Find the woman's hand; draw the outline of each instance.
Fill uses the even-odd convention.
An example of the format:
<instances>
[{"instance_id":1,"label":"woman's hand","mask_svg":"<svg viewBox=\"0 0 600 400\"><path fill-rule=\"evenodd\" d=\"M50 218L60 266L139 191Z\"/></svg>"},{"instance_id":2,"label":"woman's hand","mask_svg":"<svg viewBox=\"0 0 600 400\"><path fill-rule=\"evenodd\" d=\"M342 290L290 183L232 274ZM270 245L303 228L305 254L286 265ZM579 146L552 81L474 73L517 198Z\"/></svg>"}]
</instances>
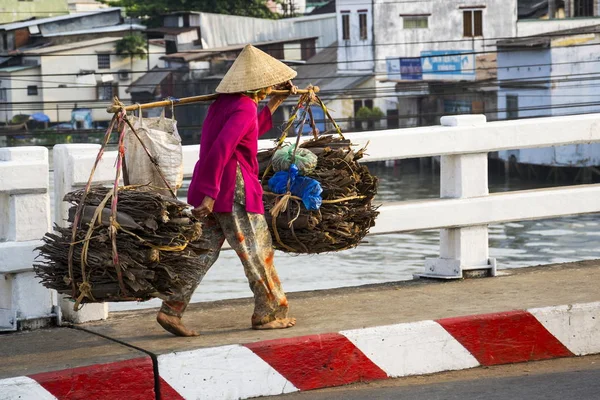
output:
<instances>
[{"instance_id":1,"label":"woman's hand","mask_svg":"<svg viewBox=\"0 0 600 400\"><path fill-rule=\"evenodd\" d=\"M276 110L287 98L290 94L294 94L297 89L290 80L285 83L274 87L275 90L289 90L289 92L284 94L279 94L271 96L271 97L267 105L273 115Z\"/></svg>"},{"instance_id":2,"label":"woman's hand","mask_svg":"<svg viewBox=\"0 0 600 400\"><path fill-rule=\"evenodd\" d=\"M197 218L202 218L207 216L212 213L212 212L214 205L215 199L212 198L208 196L205 196L201 204L197 207L192 210L192 214Z\"/></svg>"}]
</instances>

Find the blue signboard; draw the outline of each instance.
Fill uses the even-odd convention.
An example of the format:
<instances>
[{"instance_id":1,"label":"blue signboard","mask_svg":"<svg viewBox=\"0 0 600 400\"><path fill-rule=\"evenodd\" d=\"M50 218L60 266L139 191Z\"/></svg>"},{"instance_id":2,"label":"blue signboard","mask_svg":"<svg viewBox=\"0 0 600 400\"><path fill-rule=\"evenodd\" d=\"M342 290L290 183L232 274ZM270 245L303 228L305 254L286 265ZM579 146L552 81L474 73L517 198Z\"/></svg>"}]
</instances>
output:
<instances>
[{"instance_id":1,"label":"blue signboard","mask_svg":"<svg viewBox=\"0 0 600 400\"><path fill-rule=\"evenodd\" d=\"M400 68L401 78L404 80L422 80L422 69L421 58L417 57L413 57L411 58L400 58Z\"/></svg>"},{"instance_id":2,"label":"blue signboard","mask_svg":"<svg viewBox=\"0 0 600 400\"><path fill-rule=\"evenodd\" d=\"M475 68L474 55L471 50L444 50L440 51L421 51L422 67L423 74L433 74L442 76L447 75L475 75Z\"/></svg>"},{"instance_id":3,"label":"blue signboard","mask_svg":"<svg viewBox=\"0 0 600 400\"><path fill-rule=\"evenodd\" d=\"M401 69L400 63L400 59L396 57L394 58L386 58L386 67L388 79L401 79L400 69Z\"/></svg>"}]
</instances>

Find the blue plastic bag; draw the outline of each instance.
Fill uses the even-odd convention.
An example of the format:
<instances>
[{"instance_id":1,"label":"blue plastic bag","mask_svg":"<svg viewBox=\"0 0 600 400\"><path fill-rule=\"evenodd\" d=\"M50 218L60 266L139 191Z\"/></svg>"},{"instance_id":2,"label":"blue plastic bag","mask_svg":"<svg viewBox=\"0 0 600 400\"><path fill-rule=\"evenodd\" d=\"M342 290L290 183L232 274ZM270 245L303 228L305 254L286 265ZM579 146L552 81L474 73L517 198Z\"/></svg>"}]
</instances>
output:
<instances>
[{"instance_id":1,"label":"blue plastic bag","mask_svg":"<svg viewBox=\"0 0 600 400\"><path fill-rule=\"evenodd\" d=\"M274 174L270 180L269 178L268 186L273 193L280 194L285 194L288 190L288 179L290 179L290 192L295 196L302 198L303 203L307 210L318 210L322 203L322 188L319 182L315 179L299 175L298 167L293 163L290 167L289 171L280 171Z\"/></svg>"}]
</instances>

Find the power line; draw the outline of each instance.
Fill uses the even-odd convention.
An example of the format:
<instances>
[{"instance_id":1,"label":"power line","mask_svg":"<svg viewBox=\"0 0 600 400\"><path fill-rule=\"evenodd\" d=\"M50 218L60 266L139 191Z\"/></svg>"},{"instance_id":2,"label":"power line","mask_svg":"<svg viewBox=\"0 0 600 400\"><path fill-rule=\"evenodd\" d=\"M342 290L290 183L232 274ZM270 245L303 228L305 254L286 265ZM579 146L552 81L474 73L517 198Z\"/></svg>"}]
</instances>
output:
<instances>
[{"instance_id":1,"label":"power line","mask_svg":"<svg viewBox=\"0 0 600 400\"><path fill-rule=\"evenodd\" d=\"M550 83L559 81L559 78L566 77L578 77L576 76L591 78L600 74L600 72L591 73L589 72L576 74L540 75L520 78L465 81L460 82L466 86L473 86L477 85L484 86L508 84L517 82L538 83ZM38 86L38 90L42 89L49 90L69 89L80 88L95 88L100 87L96 84L85 84L61 81L48 81L30 80L15 78L15 81L34 83L52 83L70 85L66 87L42 87ZM426 81L420 80L416 80L403 86L407 88L414 84L419 87L424 83L436 83L436 81L430 80ZM370 73L362 75L350 75L342 77L369 77L385 73ZM154 87L157 85L135 84L131 84L126 87ZM190 86L191 82L182 82L180 83L173 83L172 86ZM458 82L441 81L437 84L455 85ZM297 80L323 79L323 77L316 77L304 77ZM3 88L7 90L28 90L27 86L22 88ZM600 62L600 60L593 60L589 62ZM447 73L440 73L440 75L447 75Z\"/></svg>"},{"instance_id":2,"label":"power line","mask_svg":"<svg viewBox=\"0 0 600 400\"><path fill-rule=\"evenodd\" d=\"M484 71L497 70L505 68L526 68L565 65L574 65L600 62L600 56L595 60L570 61L530 64L523 64L500 67L485 67L466 69L462 71ZM126 72L133 74L144 73L142 74L153 73L159 73L168 72L184 74L197 71L209 71L211 68L191 68L187 69L159 68L151 70L132 70ZM34 74L20 74L18 78L27 77L38 77L61 76L77 76L90 75L77 72L72 73L56 73ZM337 65L339 62L325 62L323 63L313 63L301 64L299 68L317 65ZM113 75L119 72L109 72L95 71L94 75ZM384 59L368 59L356 61L347 61L350 62L364 62L383 61ZM354 74L338 75L336 77L355 77L360 75ZM374 72L373 75L387 75L387 72ZM56 83L65 83L72 84L72 82L53 82ZM316 79L314 78L299 78L302 79ZM17 80L16 77L11 79ZM0 75L0 79L4 76Z\"/></svg>"},{"instance_id":3,"label":"power line","mask_svg":"<svg viewBox=\"0 0 600 400\"><path fill-rule=\"evenodd\" d=\"M83 102L79 101L61 101L61 103L50 102L36 103L18 102L20 103L9 103L14 104L21 105L21 107L13 107L4 109L0 105L0 112L9 111L28 111L51 110L55 110L55 108L44 106L46 104L54 104L59 107L57 111L67 111L72 109L74 107L60 107L60 104L67 105L71 105L78 104L78 108L93 109L106 109L110 105L106 101L96 100ZM464 100L460 98L456 98L465 93L441 93L435 95L436 98ZM518 98L539 98L548 99L549 95L535 95L519 94ZM574 94L572 95L552 95L551 98L580 98L581 94ZM424 96L412 95L407 96L403 96L402 99L410 99L421 98ZM335 100L342 100L346 99L351 100L357 100L357 97L340 97ZM397 98L397 95L385 95L383 96L378 96L378 98ZM600 97L600 94L589 94L585 96L591 98ZM89 104L97 104L100 103L101 105L89 107ZM485 110L486 113L493 112L489 110ZM471 99L463 99L466 100L473 100Z\"/></svg>"},{"instance_id":4,"label":"power line","mask_svg":"<svg viewBox=\"0 0 600 400\"><path fill-rule=\"evenodd\" d=\"M400 120L415 119L424 116L431 118L452 115L462 115L459 113L435 112L418 115L410 115L386 116L373 120L378 121L393 119ZM51 132L54 133L64 135L80 134L93 135L101 135L105 132L103 128L97 128L95 129L81 130L77 129L71 130L58 130ZM0 128L0 136L36 136L48 134L48 130L41 130L37 133L36 130L22 131L7 131L3 132ZM180 131L187 130L192 130L201 131L203 125L188 125L179 127ZM552 106L541 108L537 108L534 110L542 111L550 109L559 109L566 108L581 107L581 105L570 105L563 107L558 107ZM367 121L348 118L336 119L336 122L340 123L369 122ZM585 111L587 112L563 113L554 116L579 115L593 114L599 111ZM280 130L286 125L286 121L280 120L273 123L274 129ZM552 114L544 114L540 115L536 115L516 118L518 120L553 116ZM485 114L505 112L509 110L496 109L498 110L484 111ZM488 121L508 120L508 118L503 119L497 118L488 118ZM316 120L317 123L326 122L329 120ZM352 127L350 127L346 133L352 133ZM595 106L600 106L600 102L592 104ZM532 111L523 109L518 111ZM419 124L415 126L428 126Z\"/></svg>"},{"instance_id":5,"label":"power line","mask_svg":"<svg viewBox=\"0 0 600 400\"><path fill-rule=\"evenodd\" d=\"M533 111L546 110L572 108L600 106L600 101L590 101L588 102L565 103L545 105L521 107L517 110L520 112ZM415 118L436 115L440 116L444 115L448 115L448 113L417 113L413 114L405 114L399 116L406 118ZM490 109L484 110L484 113L497 113L510 111L506 108L502 109L498 108ZM91 109L106 109L107 103L105 105L101 106L84 107ZM353 121L353 118L341 118L336 121ZM29 108L17 108L17 110L29 110ZM396 116L392 117L396 119ZM283 123L286 121L280 121Z\"/></svg>"},{"instance_id":6,"label":"power line","mask_svg":"<svg viewBox=\"0 0 600 400\"><path fill-rule=\"evenodd\" d=\"M405 98L418 98L424 96L419 94L409 95L403 95L399 92L408 92L413 88L409 87L404 87L402 91L394 88L358 88L345 90L325 92L321 93L321 97L325 100L362 99L376 97L396 98L400 97ZM87 104L100 103L104 105L96 108L106 108L109 104L108 100L88 99L75 99L71 100L50 101L48 100L36 102L5 102L0 104L5 110L10 110L12 105L23 104L33 105L26 108L22 107L17 109L33 109L48 108L43 106L36 107L32 104ZM555 79L551 81L545 81L544 84L555 83L561 83L560 89L568 90L576 88L581 88L598 87L600 84L586 83L588 84L577 84L573 85L564 83L593 82L600 80L596 75L577 78L572 78L573 75L563 75L564 79ZM456 92L439 92L430 94L440 97L445 97L469 94L473 94L473 92L466 92L463 90ZM469 83L461 82L462 89L477 89L478 87L491 86L491 83L484 84L480 84L476 82ZM458 83L448 82L439 82L436 86L441 87L447 86L454 87ZM581 94L576 94L570 95L566 94L560 95L553 94L552 97L575 97ZM548 87L533 88L521 87L522 88L534 90L549 90ZM549 95L520 95L524 97L549 97ZM508 82L514 83L520 81L516 79ZM415 81L415 85L419 85L419 81ZM417 86L415 90L421 88ZM505 90L514 89L515 88L509 88ZM502 86L498 89L503 90ZM505 81L498 81L502 83Z\"/></svg>"}]
</instances>

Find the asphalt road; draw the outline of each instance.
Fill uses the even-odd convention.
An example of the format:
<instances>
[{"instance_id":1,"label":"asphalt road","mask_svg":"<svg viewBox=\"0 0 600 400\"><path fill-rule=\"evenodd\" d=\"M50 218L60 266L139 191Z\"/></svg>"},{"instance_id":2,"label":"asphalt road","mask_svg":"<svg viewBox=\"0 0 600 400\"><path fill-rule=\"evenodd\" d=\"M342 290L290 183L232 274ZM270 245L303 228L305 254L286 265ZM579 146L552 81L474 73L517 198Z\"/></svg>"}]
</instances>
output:
<instances>
[{"instance_id":1,"label":"asphalt road","mask_svg":"<svg viewBox=\"0 0 600 400\"><path fill-rule=\"evenodd\" d=\"M413 400L600 400L600 355L579 358L562 359L531 363L502 366L444 373L422 377L413 377L396 379L366 384L361 384L292 394L278 397L288 400L385 400L390 399Z\"/></svg>"}]
</instances>

